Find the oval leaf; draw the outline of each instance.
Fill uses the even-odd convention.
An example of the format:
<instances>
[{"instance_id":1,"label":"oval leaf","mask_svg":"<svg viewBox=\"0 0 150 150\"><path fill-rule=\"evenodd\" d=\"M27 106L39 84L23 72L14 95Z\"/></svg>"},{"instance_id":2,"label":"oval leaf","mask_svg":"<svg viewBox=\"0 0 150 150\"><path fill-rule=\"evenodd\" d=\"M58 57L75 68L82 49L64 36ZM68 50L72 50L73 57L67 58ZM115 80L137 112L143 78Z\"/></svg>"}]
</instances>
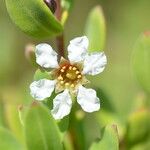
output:
<instances>
[{"instance_id":1,"label":"oval leaf","mask_svg":"<svg viewBox=\"0 0 150 150\"><path fill-rule=\"evenodd\" d=\"M129 146L132 145L137 144L135 143L143 142L148 138L150 131L150 114L149 110L139 110L139 111L132 114L131 115L128 120L127 127L126 137L126 141L127 141Z\"/></svg>"},{"instance_id":2,"label":"oval leaf","mask_svg":"<svg viewBox=\"0 0 150 150\"><path fill-rule=\"evenodd\" d=\"M61 140L60 138L60 134L57 126L49 111L42 105L40 105L36 103L34 103L27 113L25 120L25 134L28 150L61 150L62 148Z\"/></svg>"},{"instance_id":3,"label":"oval leaf","mask_svg":"<svg viewBox=\"0 0 150 150\"><path fill-rule=\"evenodd\" d=\"M105 43L106 32L105 21L105 20L102 9L100 6L95 7L90 13L86 24L86 29L85 33L89 39L90 42L89 49L90 52L103 51Z\"/></svg>"},{"instance_id":4,"label":"oval leaf","mask_svg":"<svg viewBox=\"0 0 150 150\"><path fill-rule=\"evenodd\" d=\"M132 58L133 66L134 71L137 78L140 84L146 91L150 93L150 31L148 34L148 32L144 34L138 39L138 40L134 48L134 53Z\"/></svg>"},{"instance_id":5,"label":"oval leaf","mask_svg":"<svg viewBox=\"0 0 150 150\"><path fill-rule=\"evenodd\" d=\"M18 143L18 142L13 136L10 132L5 129L1 127L0 128L0 150L23 150L22 146Z\"/></svg>"},{"instance_id":6,"label":"oval leaf","mask_svg":"<svg viewBox=\"0 0 150 150\"><path fill-rule=\"evenodd\" d=\"M37 38L43 38L55 35L61 33L63 29L61 25L56 19L48 7L44 2L43 0L14 0L6 0L6 4L8 12L11 18L14 22L21 30L29 35L30 35Z\"/></svg>"},{"instance_id":7,"label":"oval leaf","mask_svg":"<svg viewBox=\"0 0 150 150\"><path fill-rule=\"evenodd\" d=\"M92 144L91 148L89 149L92 150L101 150L99 149L104 150L110 150L108 149L115 150L119 150L119 141L118 137L117 128L115 125L108 125L104 130L104 132L101 140L100 141L100 142Z\"/></svg>"}]
</instances>

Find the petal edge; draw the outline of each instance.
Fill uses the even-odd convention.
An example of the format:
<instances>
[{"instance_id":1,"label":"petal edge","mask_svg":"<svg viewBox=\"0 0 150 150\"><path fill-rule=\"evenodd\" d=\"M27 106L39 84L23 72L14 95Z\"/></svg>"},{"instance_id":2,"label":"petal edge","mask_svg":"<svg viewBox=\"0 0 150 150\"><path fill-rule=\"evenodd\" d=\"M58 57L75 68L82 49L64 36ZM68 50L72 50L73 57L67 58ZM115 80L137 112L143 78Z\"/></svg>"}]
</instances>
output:
<instances>
[{"instance_id":1,"label":"petal edge","mask_svg":"<svg viewBox=\"0 0 150 150\"><path fill-rule=\"evenodd\" d=\"M68 90L63 90L65 91L61 93L56 96L53 101L53 109L51 111L52 115L56 120L61 119L68 115L70 113L72 105L71 97Z\"/></svg>"},{"instance_id":2,"label":"petal edge","mask_svg":"<svg viewBox=\"0 0 150 150\"><path fill-rule=\"evenodd\" d=\"M77 98L77 102L79 103L83 110L90 113L91 112L98 111L100 108L100 101L98 97L96 95L96 91L92 89L88 89L82 86L80 86L78 92Z\"/></svg>"},{"instance_id":3,"label":"petal edge","mask_svg":"<svg viewBox=\"0 0 150 150\"><path fill-rule=\"evenodd\" d=\"M45 43L40 43L42 44L37 45L35 49L36 60L37 64L38 64L42 67L47 68L56 68L58 67L57 54L52 48L50 45Z\"/></svg>"},{"instance_id":4,"label":"petal edge","mask_svg":"<svg viewBox=\"0 0 150 150\"><path fill-rule=\"evenodd\" d=\"M37 100L38 100L40 101L45 99L46 98L50 97L54 89L54 87L56 83L57 82L53 80L41 79L42 80L35 81L30 84L30 92L31 96Z\"/></svg>"},{"instance_id":5,"label":"petal edge","mask_svg":"<svg viewBox=\"0 0 150 150\"><path fill-rule=\"evenodd\" d=\"M89 43L88 38L85 36L81 37L78 37L70 41L70 43L68 47L68 56L69 60L73 63L79 62L84 60L85 55L86 55Z\"/></svg>"},{"instance_id":6,"label":"petal edge","mask_svg":"<svg viewBox=\"0 0 150 150\"><path fill-rule=\"evenodd\" d=\"M98 53L94 53L88 54L85 56L84 65L83 72L81 73L91 75L96 75L102 72L103 72L104 68L105 70L105 66L107 63L107 59L105 54L103 53L105 52L102 52Z\"/></svg>"}]
</instances>

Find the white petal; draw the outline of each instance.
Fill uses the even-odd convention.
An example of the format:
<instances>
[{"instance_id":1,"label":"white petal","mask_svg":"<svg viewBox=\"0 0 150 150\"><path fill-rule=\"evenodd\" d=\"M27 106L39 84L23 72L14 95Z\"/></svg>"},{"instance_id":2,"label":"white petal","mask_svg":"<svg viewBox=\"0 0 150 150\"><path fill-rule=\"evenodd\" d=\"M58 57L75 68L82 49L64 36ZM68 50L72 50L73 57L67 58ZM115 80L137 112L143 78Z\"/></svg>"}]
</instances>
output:
<instances>
[{"instance_id":1,"label":"white petal","mask_svg":"<svg viewBox=\"0 0 150 150\"><path fill-rule=\"evenodd\" d=\"M57 81L53 80L42 79L38 81L33 81L35 82L31 83L30 88L30 93L34 99L35 98L37 100L44 100L46 98L50 97L54 89L54 87L56 83L56 82Z\"/></svg>"},{"instance_id":2,"label":"white petal","mask_svg":"<svg viewBox=\"0 0 150 150\"><path fill-rule=\"evenodd\" d=\"M100 73L105 69L105 65L107 64L107 59L104 53L105 52L100 52L102 53L95 53L86 55L84 62L84 68L82 73L84 74L95 75L99 74Z\"/></svg>"},{"instance_id":3,"label":"white petal","mask_svg":"<svg viewBox=\"0 0 150 150\"><path fill-rule=\"evenodd\" d=\"M49 44L43 43L38 45L37 44L35 51L36 56L36 60L37 64L38 64L42 67L47 68L56 68L58 67L57 54L52 48Z\"/></svg>"},{"instance_id":4,"label":"white petal","mask_svg":"<svg viewBox=\"0 0 150 150\"><path fill-rule=\"evenodd\" d=\"M80 85L77 97L77 101L81 106L83 110L87 112L91 112L98 111L100 108L100 101L98 97L96 95L96 91L92 89L86 89L85 87L81 86Z\"/></svg>"},{"instance_id":5,"label":"white petal","mask_svg":"<svg viewBox=\"0 0 150 150\"><path fill-rule=\"evenodd\" d=\"M85 36L81 37L78 37L70 41L70 43L68 47L68 57L71 62L78 62L83 61L85 56L87 52L87 50L89 43L88 38Z\"/></svg>"},{"instance_id":6,"label":"white petal","mask_svg":"<svg viewBox=\"0 0 150 150\"><path fill-rule=\"evenodd\" d=\"M64 92L57 95L53 101L53 108L51 112L54 118L57 119L61 119L70 113L72 105L71 97L68 90L65 90Z\"/></svg>"}]
</instances>

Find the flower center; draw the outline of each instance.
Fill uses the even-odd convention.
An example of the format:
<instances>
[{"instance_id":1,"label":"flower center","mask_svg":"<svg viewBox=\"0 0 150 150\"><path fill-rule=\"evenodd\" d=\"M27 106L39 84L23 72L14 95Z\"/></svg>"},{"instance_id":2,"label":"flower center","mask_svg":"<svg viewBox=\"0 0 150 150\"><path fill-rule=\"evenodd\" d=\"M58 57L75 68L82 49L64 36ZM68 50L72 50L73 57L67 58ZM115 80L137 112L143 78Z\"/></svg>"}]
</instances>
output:
<instances>
[{"instance_id":1,"label":"flower center","mask_svg":"<svg viewBox=\"0 0 150 150\"><path fill-rule=\"evenodd\" d=\"M58 77L58 81L61 85L65 85L65 86L74 88L77 83L82 79L82 75L80 71L75 65L68 64L66 65L61 66L60 70L59 68Z\"/></svg>"}]
</instances>

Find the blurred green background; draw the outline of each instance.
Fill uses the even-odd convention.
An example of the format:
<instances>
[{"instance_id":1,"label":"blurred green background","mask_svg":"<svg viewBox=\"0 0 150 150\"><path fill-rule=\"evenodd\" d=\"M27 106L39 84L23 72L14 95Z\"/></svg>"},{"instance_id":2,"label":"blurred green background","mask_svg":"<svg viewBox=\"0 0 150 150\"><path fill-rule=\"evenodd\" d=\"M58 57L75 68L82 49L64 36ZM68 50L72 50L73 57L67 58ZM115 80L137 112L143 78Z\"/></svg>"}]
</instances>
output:
<instances>
[{"instance_id":1,"label":"blurred green background","mask_svg":"<svg viewBox=\"0 0 150 150\"><path fill-rule=\"evenodd\" d=\"M136 96L136 92L140 90L133 76L130 61L131 56L133 47L136 40L141 33L150 29L150 21L149 17L150 11L150 0L136 0L131 1L127 0L116 0L112 1L108 0L85 0L81 1L79 0L75 0L73 9L70 16L65 28L65 32L66 46L67 46L69 40L77 36L82 36L84 32L85 23L89 12L95 5L99 4L103 7L104 13L106 19L107 31L107 38L105 50L106 54L108 58L108 64L106 69L98 78L99 82L93 83L94 84L98 84L106 93L111 100L115 108L120 115L122 117L130 111L133 104ZM34 71L33 67L29 64L25 58L24 53L24 48L26 44L31 43L47 42L49 40L41 41L37 41L27 36L23 33L14 25L10 19L6 10L5 4L4 0L1 0L0 11L0 76L0 97L6 102L8 101L14 103L17 98L18 103L21 103L23 98L24 93L29 96L28 86L32 79ZM101 106L103 106L104 101L101 101Z\"/></svg>"},{"instance_id":2,"label":"blurred green background","mask_svg":"<svg viewBox=\"0 0 150 150\"><path fill-rule=\"evenodd\" d=\"M150 29L150 1L148 0L89 0L75 0L74 5L66 25L65 28L65 43L67 47L69 41L75 37L84 35L85 28L85 24L88 15L91 9L98 4L102 6L106 20L107 32L107 36L106 45L104 50L108 58L108 64L104 72L100 75L96 77L91 77L92 82L92 86L100 87L107 97L111 105L115 110L123 122L129 113L133 111L133 107L135 104L137 99L137 95L143 95L142 90L136 81L135 77L134 77L131 65L131 57L133 52L133 48L136 41L141 33ZM26 59L24 53L24 49L26 44L32 43L36 44L40 42L50 42L54 47L54 40L50 39L46 39L42 41L39 41L29 37L20 31L12 22L9 17L6 9L4 0L0 0L1 5L0 6L0 104L0 110L4 109L3 106L7 108L10 104L16 106L19 104L24 104L28 103L30 97L28 88L32 80L35 70ZM101 102L101 109L105 104L104 98ZM2 123L3 118L0 119L0 124ZM7 121L9 122L9 116Z\"/></svg>"}]
</instances>

